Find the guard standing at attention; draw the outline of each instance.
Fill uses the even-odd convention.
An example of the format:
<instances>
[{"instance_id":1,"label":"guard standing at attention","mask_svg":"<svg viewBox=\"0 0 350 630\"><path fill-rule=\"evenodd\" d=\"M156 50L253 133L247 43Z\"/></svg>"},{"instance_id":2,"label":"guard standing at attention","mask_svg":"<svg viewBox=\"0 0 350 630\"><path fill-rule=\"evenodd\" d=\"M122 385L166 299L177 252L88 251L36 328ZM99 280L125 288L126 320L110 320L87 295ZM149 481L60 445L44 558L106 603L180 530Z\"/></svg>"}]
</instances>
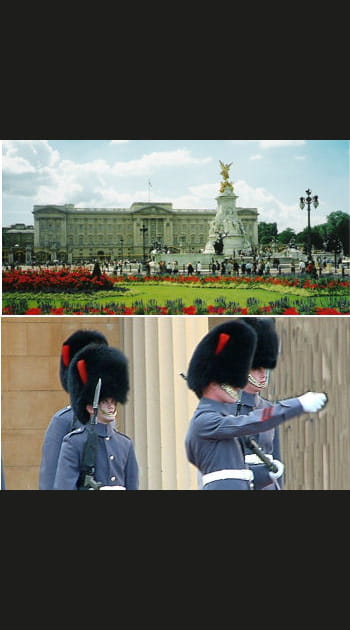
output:
<instances>
[{"instance_id":1,"label":"guard standing at attention","mask_svg":"<svg viewBox=\"0 0 350 630\"><path fill-rule=\"evenodd\" d=\"M59 457L54 485L55 490L103 489L114 490L139 490L138 465L133 443L130 437L118 431L115 424L118 404L126 403L129 387L128 360L119 349L109 346L90 344L75 354L68 371L68 386L73 412L82 425L66 435L63 439Z\"/></svg>"},{"instance_id":2,"label":"guard standing at attention","mask_svg":"<svg viewBox=\"0 0 350 630\"><path fill-rule=\"evenodd\" d=\"M55 477L58 459L63 437L75 428L81 425L80 421L73 415L72 405L67 405L54 413L46 430L42 446L40 467L39 474L39 490L53 490L54 481ZM62 387L68 394L68 386L67 382L69 366L75 354L85 346L91 343L96 343L108 346L108 342L105 336L100 332L96 330L78 329L65 340L62 345L59 362L59 376Z\"/></svg>"}]
</instances>

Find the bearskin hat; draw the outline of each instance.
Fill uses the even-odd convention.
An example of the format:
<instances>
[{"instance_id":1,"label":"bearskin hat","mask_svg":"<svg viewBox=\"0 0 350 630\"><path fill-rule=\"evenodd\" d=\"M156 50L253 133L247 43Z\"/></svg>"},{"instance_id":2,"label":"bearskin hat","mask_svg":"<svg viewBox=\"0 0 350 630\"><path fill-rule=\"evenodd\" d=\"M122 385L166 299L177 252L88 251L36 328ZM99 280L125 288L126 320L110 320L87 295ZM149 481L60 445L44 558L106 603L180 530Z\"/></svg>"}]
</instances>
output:
<instances>
[{"instance_id":1,"label":"bearskin hat","mask_svg":"<svg viewBox=\"0 0 350 630\"><path fill-rule=\"evenodd\" d=\"M85 346L91 343L103 344L108 346L108 342L105 336L101 332L94 330L79 329L65 340L62 345L61 350L59 372L60 379L62 386L67 393L68 391L68 382L67 384L68 368L75 354Z\"/></svg>"},{"instance_id":2,"label":"bearskin hat","mask_svg":"<svg viewBox=\"0 0 350 630\"><path fill-rule=\"evenodd\" d=\"M228 384L233 387L240 388L246 385L256 346L257 338L255 331L244 322L237 319L232 319L216 326L201 340L195 349L189 364L187 375L187 386L194 391L199 399L202 395L203 388L211 382L216 382L220 384Z\"/></svg>"},{"instance_id":3,"label":"bearskin hat","mask_svg":"<svg viewBox=\"0 0 350 630\"><path fill-rule=\"evenodd\" d=\"M101 378L101 387L99 399L112 398L121 403L125 403L129 389L128 359L119 349L101 344L91 343L75 354L69 366L68 373L68 387L71 403L75 415L83 425L89 422L90 415L86 409L87 404L93 404L95 389L99 378Z\"/></svg>"},{"instance_id":4,"label":"bearskin hat","mask_svg":"<svg viewBox=\"0 0 350 630\"><path fill-rule=\"evenodd\" d=\"M273 369L276 367L279 350L279 338L275 328L275 322L274 318L266 317L244 317L240 320L245 322L253 328L257 334L257 344L251 368L253 369L262 367L268 369Z\"/></svg>"}]
</instances>

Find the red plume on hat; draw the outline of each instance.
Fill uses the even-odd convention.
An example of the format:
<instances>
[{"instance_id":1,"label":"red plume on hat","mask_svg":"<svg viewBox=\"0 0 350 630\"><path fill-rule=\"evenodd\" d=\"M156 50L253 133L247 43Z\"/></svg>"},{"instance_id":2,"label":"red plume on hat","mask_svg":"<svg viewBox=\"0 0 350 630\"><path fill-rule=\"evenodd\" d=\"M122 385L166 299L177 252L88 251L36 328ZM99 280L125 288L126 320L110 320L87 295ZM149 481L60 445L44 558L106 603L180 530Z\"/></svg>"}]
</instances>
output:
<instances>
[{"instance_id":1,"label":"red plume on hat","mask_svg":"<svg viewBox=\"0 0 350 630\"><path fill-rule=\"evenodd\" d=\"M234 318L215 327L201 340L195 349L189 364L187 375L187 383L200 399L203 389L211 382L216 382L220 384L227 384L240 389L246 385L256 346L257 340L256 332L244 322Z\"/></svg>"},{"instance_id":2,"label":"red plume on hat","mask_svg":"<svg viewBox=\"0 0 350 630\"><path fill-rule=\"evenodd\" d=\"M86 405L93 403L94 395L97 382L101 377L101 384L100 399L111 398L123 404L126 402L129 386L128 361L126 357L119 349L99 344L91 343L80 350L74 357L70 364L68 371L68 388L73 412L82 424L89 423L90 415L86 409Z\"/></svg>"},{"instance_id":3,"label":"red plume on hat","mask_svg":"<svg viewBox=\"0 0 350 630\"><path fill-rule=\"evenodd\" d=\"M60 379L63 389L68 393L68 382L67 384L68 370L69 366L75 354L85 346L91 343L103 344L108 346L108 342L105 336L101 332L94 330L79 329L67 338L63 343L61 349L59 372Z\"/></svg>"}]
</instances>

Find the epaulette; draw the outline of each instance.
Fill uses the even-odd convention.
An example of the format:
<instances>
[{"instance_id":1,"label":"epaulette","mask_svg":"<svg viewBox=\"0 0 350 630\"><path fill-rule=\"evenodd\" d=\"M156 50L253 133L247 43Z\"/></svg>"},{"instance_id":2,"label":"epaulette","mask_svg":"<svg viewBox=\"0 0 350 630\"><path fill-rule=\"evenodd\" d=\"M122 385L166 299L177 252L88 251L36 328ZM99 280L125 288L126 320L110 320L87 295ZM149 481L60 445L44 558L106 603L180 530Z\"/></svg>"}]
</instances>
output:
<instances>
[{"instance_id":1,"label":"epaulette","mask_svg":"<svg viewBox=\"0 0 350 630\"><path fill-rule=\"evenodd\" d=\"M113 432L114 430L117 434L121 435L131 441L131 438L127 435L123 433L114 427L113 428Z\"/></svg>"},{"instance_id":2,"label":"epaulette","mask_svg":"<svg viewBox=\"0 0 350 630\"><path fill-rule=\"evenodd\" d=\"M84 432L86 428L86 425L82 426L81 426L71 431L67 434L66 433L66 437L70 437L74 435L80 434Z\"/></svg>"},{"instance_id":3,"label":"epaulette","mask_svg":"<svg viewBox=\"0 0 350 630\"><path fill-rule=\"evenodd\" d=\"M59 417L65 413L69 412L72 409L70 405L68 405L63 408L59 410L55 413L55 416Z\"/></svg>"}]
</instances>

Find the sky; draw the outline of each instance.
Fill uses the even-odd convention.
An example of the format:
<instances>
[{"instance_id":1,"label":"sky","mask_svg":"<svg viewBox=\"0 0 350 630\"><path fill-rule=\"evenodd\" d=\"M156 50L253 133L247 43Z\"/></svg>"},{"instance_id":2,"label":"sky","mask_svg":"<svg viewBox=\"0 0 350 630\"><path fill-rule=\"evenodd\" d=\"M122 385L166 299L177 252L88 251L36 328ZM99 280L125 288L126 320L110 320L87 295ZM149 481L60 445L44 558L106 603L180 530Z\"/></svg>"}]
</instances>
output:
<instances>
[{"instance_id":1,"label":"sky","mask_svg":"<svg viewBox=\"0 0 350 630\"><path fill-rule=\"evenodd\" d=\"M7 227L16 223L34 225L33 205L58 204L72 204L80 208L128 208L135 202L173 203L173 208L216 209L221 177L220 161L230 165L229 175L237 198L237 207L258 209L258 222L277 223L278 233L289 227L297 233L307 227L307 209L300 210L299 198L306 195L308 187L320 199L318 208L311 207L310 217L311 227L327 222L327 215L335 211L349 212L350 180L349 157L350 140L121 140L6 140L2 141L1 169L2 181L2 226Z\"/></svg>"}]
</instances>

